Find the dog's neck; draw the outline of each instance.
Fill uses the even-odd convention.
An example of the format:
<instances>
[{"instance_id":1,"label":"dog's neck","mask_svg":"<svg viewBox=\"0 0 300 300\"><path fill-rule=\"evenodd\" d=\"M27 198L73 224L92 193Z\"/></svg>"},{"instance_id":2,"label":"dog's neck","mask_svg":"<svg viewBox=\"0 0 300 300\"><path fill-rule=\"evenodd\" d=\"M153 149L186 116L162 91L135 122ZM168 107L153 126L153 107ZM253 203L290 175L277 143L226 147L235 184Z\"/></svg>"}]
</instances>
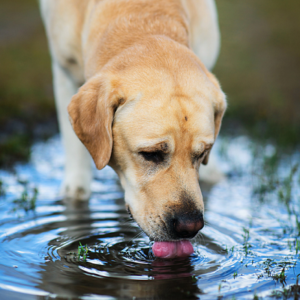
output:
<instances>
[{"instance_id":1,"label":"dog's neck","mask_svg":"<svg viewBox=\"0 0 300 300\"><path fill-rule=\"evenodd\" d=\"M138 5L145 5L142 3L133 1L132 7L128 6L128 1L119 0L118 7L114 7L109 1L100 2L89 7L86 16L86 20L83 33L83 50L85 78L88 79L97 73L114 58L120 55L128 49L134 47L139 48L139 44L144 44L152 40L156 36L160 36L161 38L170 39L185 46L189 47L189 39L188 32L187 17L183 12L180 1L176 0L166 0L158 7L151 6L151 1L145 6L143 15L139 9L133 9ZM114 18L114 22L110 22L112 14ZM130 10L130 14L126 14L126 10ZM130 52L134 54L134 49ZM97 21L90 22L92 19Z\"/></svg>"}]
</instances>

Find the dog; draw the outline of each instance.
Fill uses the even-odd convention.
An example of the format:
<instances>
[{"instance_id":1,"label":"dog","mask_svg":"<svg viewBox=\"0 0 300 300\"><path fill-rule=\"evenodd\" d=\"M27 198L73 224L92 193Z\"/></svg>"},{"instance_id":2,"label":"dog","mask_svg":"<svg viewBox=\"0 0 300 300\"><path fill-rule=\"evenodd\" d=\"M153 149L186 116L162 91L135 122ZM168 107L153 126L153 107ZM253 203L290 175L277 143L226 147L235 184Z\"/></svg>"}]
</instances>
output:
<instances>
[{"instance_id":1,"label":"dog","mask_svg":"<svg viewBox=\"0 0 300 300\"><path fill-rule=\"evenodd\" d=\"M199 183L199 164L207 164L210 151L219 133L223 116L226 109L226 99L216 78L210 71L218 56L220 40L216 8L213 0L40 0L41 13L45 26L51 55L55 98L60 129L66 153L65 178L63 185L63 196L74 199L89 199L92 176L91 155L97 168L101 169L108 164L115 170L125 191L125 202L128 210L144 232L155 242L153 249L155 256L170 257L192 253L189 239L193 238L204 225L204 205Z\"/></svg>"}]
</instances>

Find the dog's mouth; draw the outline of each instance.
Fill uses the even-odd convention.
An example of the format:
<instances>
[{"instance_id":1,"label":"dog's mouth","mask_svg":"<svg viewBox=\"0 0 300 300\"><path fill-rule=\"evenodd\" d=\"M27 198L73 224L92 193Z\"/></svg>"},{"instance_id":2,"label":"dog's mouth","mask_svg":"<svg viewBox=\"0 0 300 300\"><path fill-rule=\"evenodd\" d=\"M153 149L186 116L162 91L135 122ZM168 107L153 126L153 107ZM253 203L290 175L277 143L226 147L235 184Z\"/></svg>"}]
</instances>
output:
<instances>
[{"instance_id":1,"label":"dog's mouth","mask_svg":"<svg viewBox=\"0 0 300 300\"><path fill-rule=\"evenodd\" d=\"M167 258L169 259L177 257L186 257L194 253L194 249L190 241L188 240L182 240L180 241L155 241L152 247L153 255L154 253L155 257L162 258ZM132 219L134 219L131 213L129 205L127 205L127 211L129 215Z\"/></svg>"},{"instance_id":2,"label":"dog's mouth","mask_svg":"<svg viewBox=\"0 0 300 300\"><path fill-rule=\"evenodd\" d=\"M190 241L186 240L181 240L183 241L175 241L159 242L155 242L152 247L153 253L156 257L163 258L167 258L184 257L188 256L194 253L194 250L192 245Z\"/></svg>"}]
</instances>

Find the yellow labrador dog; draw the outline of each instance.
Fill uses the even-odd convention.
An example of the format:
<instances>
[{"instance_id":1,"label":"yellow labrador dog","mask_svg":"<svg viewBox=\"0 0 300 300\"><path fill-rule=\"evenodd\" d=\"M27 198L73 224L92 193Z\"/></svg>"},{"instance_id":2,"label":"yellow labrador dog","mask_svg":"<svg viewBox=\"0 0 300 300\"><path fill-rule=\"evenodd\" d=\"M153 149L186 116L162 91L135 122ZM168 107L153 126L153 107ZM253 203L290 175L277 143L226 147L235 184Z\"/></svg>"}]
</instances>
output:
<instances>
[{"instance_id":1,"label":"yellow labrador dog","mask_svg":"<svg viewBox=\"0 0 300 300\"><path fill-rule=\"evenodd\" d=\"M188 239L193 238L204 225L203 216L204 205L199 184L199 166L208 162L209 153L219 132L226 105L225 97L216 79L209 71L214 65L219 49L219 34L216 9L213 0L40 0L40 6L47 33L52 60L55 96L60 128L66 153L64 195L71 198L89 199L92 174L90 154L99 170L108 164L117 172L125 192L125 199L128 209L143 231L155 242L153 248L154 254L159 257L170 257L188 255L194 251Z\"/></svg>"}]
</instances>

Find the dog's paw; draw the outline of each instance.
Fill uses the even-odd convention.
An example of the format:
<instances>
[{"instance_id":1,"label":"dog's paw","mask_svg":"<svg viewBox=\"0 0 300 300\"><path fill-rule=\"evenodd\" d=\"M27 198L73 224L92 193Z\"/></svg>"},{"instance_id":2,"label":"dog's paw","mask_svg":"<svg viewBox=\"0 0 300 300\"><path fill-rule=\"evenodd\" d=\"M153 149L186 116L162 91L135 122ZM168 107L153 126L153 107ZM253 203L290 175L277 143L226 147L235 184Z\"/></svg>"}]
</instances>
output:
<instances>
[{"instance_id":1,"label":"dog's paw","mask_svg":"<svg viewBox=\"0 0 300 300\"><path fill-rule=\"evenodd\" d=\"M75 200L87 200L90 198L91 192L91 176L83 176L83 174L79 174L81 175L73 176L66 176L66 178L62 185L60 195L64 198Z\"/></svg>"},{"instance_id":2,"label":"dog's paw","mask_svg":"<svg viewBox=\"0 0 300 300\"><path fill-rule=\"evenodd\" d=\"M87 187L76 186L68 185L63 184L62 188L61 189L61 196L63 196L65 198L75 200L87 200L90 198L91 192Z\"/></svg>"}]
</instances>

